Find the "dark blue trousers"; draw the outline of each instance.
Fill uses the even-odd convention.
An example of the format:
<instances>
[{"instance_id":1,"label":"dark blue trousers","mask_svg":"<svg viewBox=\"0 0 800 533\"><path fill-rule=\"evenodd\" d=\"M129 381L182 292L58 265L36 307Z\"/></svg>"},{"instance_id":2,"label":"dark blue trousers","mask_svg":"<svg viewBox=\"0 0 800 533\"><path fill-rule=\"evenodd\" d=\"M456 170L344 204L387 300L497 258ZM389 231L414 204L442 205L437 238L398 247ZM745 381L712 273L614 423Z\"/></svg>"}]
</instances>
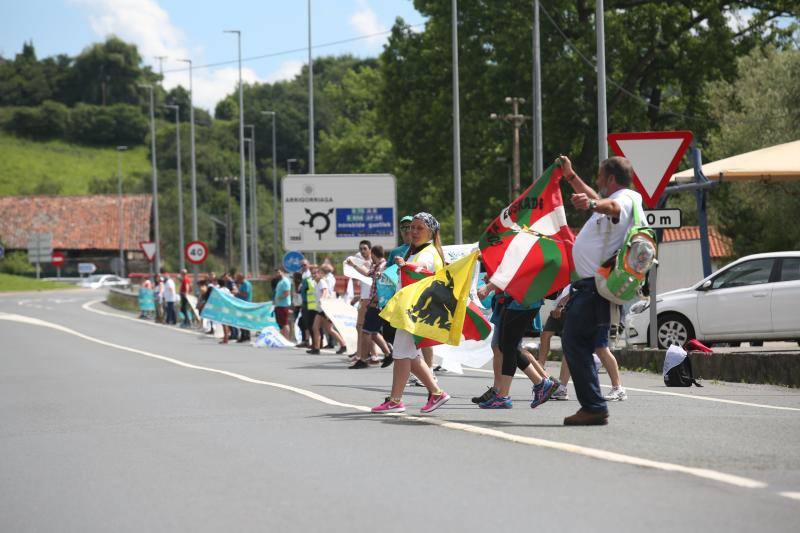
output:
<instances>
[{"instance_id":1,"label":"dark blue trousers","mask_svg":"<svg viewBox=\"0 0 800 533\"><path fill-rule=\"evenodd\" d=\"M607 404L601 391L593 356L599 330L608 329L610 320L609 311L609 302L597 293L593 278L586 278L572 283L569 300L565 312L565 321L562 337L562 346L571 374L577 397L583 410L591 412L607 412Z\"/></svg>"}]
</instances>

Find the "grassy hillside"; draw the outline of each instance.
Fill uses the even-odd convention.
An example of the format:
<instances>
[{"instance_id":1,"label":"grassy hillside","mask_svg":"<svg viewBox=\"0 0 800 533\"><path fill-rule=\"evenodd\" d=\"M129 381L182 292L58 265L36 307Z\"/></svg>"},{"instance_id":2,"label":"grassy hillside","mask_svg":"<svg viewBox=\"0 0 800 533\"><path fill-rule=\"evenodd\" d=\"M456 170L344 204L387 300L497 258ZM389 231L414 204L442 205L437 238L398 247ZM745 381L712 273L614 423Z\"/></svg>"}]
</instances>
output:
<instances>
[{"instance_id":1,"label":"grassy hillside","mask_svg":"<svg viewBox=\"0 0 800 533\"><path fill-rule=\"evenodd\" d=\"M60 282L39 280L22 276L0 273L0 292L27 291L32 291L66 289L75 288L75 285Z\"/></svg>"},{"instance_id":2,"label":"grassy hillside","mask_svg":"<svg viewBox=\"0 0 800 533\"><path fill-rule=\"evenodd\" d=\"M15 195L49 194L66 195L81 195L90 193L89 185L94 180L104 181L117 175L117 152L115 148L100 148L77 145L58 140L40 142L20 138L4 133L0 133L0 196ZM146 174L151 172L147 149L143 145L123 152L122 159L123 176L134 174Z\"/></svg>"}]
</instances>

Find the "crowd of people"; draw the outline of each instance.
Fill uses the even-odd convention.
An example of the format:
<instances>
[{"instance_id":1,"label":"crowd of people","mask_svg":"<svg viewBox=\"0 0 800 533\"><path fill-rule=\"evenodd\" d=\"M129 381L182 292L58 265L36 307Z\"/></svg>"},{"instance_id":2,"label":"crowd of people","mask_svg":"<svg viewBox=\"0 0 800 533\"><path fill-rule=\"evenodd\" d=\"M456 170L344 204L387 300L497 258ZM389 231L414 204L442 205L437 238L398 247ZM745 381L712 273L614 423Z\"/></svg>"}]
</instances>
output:
<instances>
[{"instance_id":1,"label":"crowd of people","mask_svg":"<svg viewBox=\"0 0 800 533\"><path fill-rule=\"evenodd\" d=\"M544 325L536 357L521 342L544 303L522 304L486 279L476 293L480 301L491 302L493 383L484 393L471 399L482 409L512 409L511 382L518 368L532 381L531 408L536 408L551 399L568 400L566 384L571 377L581 409L564 420L564 425L602 425L608 422L607 401L623 401L628 397L620 382L618 365L609 347L612 304L597 292L594 274L620 246L633 221L633 209L641 209L641 196L630 188L633 172L629 161L617 156L601 162L596 179L597 191L589 186L576 174L568 157L561 156L563 179L573 190L570 200L573 207L591 214L573 243L572 262L579 278L554 296L555 306ZM445 267L438 220L428 212L403 217L398 224L403 244L388 251L363 239L356 254L344 262L359 274L358 291L350 303L357 306L357 344L350 347L322 307L322 302L336 295L335 266L328 260L318 265L303 261L301 271L290 274L278 268L272 278L275 319L284 338L301 340L295 346L309 354L320 354L322 349L334 349L336 354L347 354L350 369L358 370L380 365L384 368L393 365L389 394L371 410L376 413L395 413L407 410L402 396L408 384L426 387L429 396L420 411L427 414L443 405L451 398L439 385L433 364L433 351L431 347L418 348L416 339L409 331L397 330L379 315L381 310L402 285L402 276L389 283L383 274L392 264L435 272ZM191 280L184 269L178 277L180 288L164 273L142 287L154 293L153 309L143 309L143 316L176 325L176 302L180 302L181 327L189 327L193 314L187 298L191 290ZM203 306L212 287L244 300L252 301L252 285L239 274L225 274L218 279L213 273L200 282L199 310ZM564 354L559 377L550 376L545 367L552 336L560 336ZM250 332L224 325L222 343L248 341ZM606 367L613 386L610 394L602 395L598 378L599 363Z\"/></svg>"}]
</instances>

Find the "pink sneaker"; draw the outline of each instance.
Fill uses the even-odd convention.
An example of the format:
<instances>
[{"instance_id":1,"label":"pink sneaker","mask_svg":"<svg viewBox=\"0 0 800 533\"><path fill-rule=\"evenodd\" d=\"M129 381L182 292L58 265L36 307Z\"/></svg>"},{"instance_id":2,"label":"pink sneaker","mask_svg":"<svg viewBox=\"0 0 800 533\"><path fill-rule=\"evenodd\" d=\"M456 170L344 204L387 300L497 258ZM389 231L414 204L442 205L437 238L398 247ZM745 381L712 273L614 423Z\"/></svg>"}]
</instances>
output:
<instances>
[{"instance_id":1,"label":"pink sneaker","mask_svg":"<svg viewBox=\"0 0 800 533\"><path fill-rule=\"evenodd\" d=\"M371 411L374 413L382 413L405 412L405 407L403 402L395 403L390 400L387 400L381 404L372 408Z\"/></svg>"},{"instance_id":2,"label":"pink sneaker","mask_svg":"<svg viewBox=\"0 0 800 533\"><path fill-rule=\"evenodd\" d=\"M450 395L443 391L442 393L437 396L430 394L428 397L428 401L421 409L421 413L429 413L435 410L445 403L450 399Z\"/></svg>"}]
</instances>

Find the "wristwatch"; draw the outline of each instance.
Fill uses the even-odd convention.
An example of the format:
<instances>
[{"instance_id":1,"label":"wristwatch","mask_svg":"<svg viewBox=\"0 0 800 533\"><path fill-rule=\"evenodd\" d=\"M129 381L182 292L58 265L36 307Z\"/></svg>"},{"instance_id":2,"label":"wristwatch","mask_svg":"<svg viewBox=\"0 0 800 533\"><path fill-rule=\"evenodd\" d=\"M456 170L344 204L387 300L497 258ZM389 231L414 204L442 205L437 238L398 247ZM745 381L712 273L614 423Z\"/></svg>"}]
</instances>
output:
<instances>
[{"instance_id":1,"label":"wristwatch","mask_svg":"<svg viewBox=\"0 0 800 533\"><path fill-rule=\"evenodd\" d=\"M594 211L597 206L597 201L592 199L592 200L589 201L589 209L590 211Z\"/></svg>"}]
</instances>

